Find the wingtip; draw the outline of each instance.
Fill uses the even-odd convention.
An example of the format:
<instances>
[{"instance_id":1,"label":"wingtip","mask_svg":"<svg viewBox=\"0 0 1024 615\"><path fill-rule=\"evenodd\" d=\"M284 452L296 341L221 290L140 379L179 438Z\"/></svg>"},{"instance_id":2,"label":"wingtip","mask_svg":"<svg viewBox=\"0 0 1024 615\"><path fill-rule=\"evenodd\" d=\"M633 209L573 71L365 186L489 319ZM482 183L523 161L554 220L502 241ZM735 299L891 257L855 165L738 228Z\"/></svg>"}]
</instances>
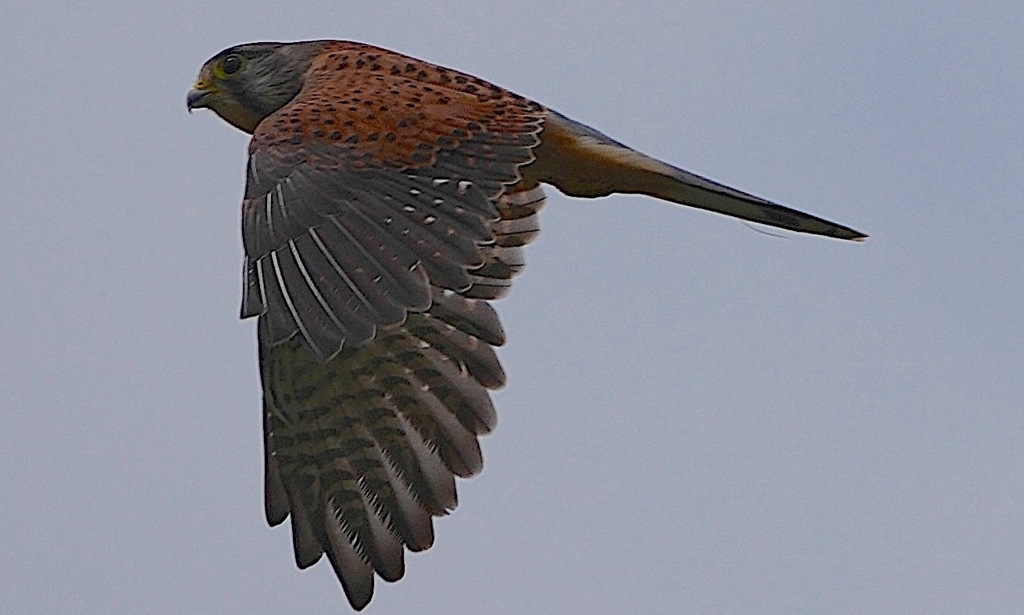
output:
<instances>
[{"instance_id":1,"label":"wingtip","mask_svg":"<svg viewBox=\"0 0 1024 615\"><path fill-rule=\"evenodd\" d=\"M868 239L868 235L860 232L848 227L839 225L828 221L824 221L829 227L822 232L808 231L809 232L847 241L859 243L864 243Z\"/></svg>"}]
</instances>

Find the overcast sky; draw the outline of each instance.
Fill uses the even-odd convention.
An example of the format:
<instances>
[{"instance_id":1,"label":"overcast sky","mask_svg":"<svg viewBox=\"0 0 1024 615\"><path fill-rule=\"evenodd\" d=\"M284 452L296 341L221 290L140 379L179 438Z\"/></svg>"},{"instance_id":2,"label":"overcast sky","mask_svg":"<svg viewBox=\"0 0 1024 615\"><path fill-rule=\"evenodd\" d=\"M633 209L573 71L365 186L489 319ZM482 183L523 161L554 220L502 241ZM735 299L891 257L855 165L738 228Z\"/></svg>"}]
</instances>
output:
<instances>
[{"instance_id":1,"label":"overcast sky","mask_svg":"<svg viewBox=\"0 0 1024 615\"><path fill-rule=\"evenodd\" d=\"M672 163L871 234L864 246L807 236L771 237L739 222L638 197L574 200L551 194L525 273L499 308L510 339L500 354L510 385L496 396L500 427L484 440L485 472L460 484L460 509L438 522L435 548L409 557L405 580L379 586L367 613L523 614L572 613L1011 613L1024 605L1024 10L1022 2L627 2L609 1L321 2L61 3L5 1L0 28L0 612L53 614L168 613L344 613L349 609L328 565L297 571L287 528L268 529L263 518L260 398L252 321L237 320L242 276L238 213L248 138L209 113L186 114L184 97L202 62L222 48L246 41L345 38L373 43L485 77Z\"/></svg>"}]
</instances>

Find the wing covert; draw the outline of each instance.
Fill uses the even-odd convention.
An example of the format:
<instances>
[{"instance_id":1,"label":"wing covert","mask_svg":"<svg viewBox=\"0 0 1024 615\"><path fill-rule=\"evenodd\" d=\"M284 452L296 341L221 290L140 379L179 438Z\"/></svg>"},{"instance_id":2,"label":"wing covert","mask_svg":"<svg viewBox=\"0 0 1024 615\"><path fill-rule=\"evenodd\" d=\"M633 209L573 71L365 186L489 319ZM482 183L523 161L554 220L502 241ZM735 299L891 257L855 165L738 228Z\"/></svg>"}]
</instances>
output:
<instances>
[{"instance_id":1,"label":"wing covert","mask_svg":"<svg viewBox=\"0 0 1024 615\"><path fill-rule=\"evenodd\" d=\"M537 104L475 78L396 55L384 57L372 48L339 47L315 60L297 97L259 124L251 141L242 223L246 262L242 317L265 314L268 342L275 345L298 335L319 360L326 361L346 346L356 346L374 338L378 329L402 323L410 312L425 311L431 304L430 286L462 292L479 281L475 272L487 263L501 216L495 200L520 180L519 167L531 162L546 111Z\"/></svg>"}]
</instances>

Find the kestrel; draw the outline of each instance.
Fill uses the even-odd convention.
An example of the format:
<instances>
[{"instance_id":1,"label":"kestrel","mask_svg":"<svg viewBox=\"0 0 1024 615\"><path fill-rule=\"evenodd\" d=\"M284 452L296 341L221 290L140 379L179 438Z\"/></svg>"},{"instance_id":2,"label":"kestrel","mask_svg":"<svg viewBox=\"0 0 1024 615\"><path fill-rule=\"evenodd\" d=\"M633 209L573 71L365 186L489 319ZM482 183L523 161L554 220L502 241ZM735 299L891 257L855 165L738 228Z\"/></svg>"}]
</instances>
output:
<instances>
[{"instance_id":1,"label":"kestrel","mask_svg":"<svg viewBox=\"0 0 1024 615\"><path fill-rule=\"evenodd\" d=\"M477 437L494 429L497 418L488 391L505 385L505 375L494 352L506 336L490 301L502 297L524 265L522 249L538 232L537 214L545 200L540 184L549 184L570 196L597 197L617 193L638 193L779 228L857 241L867 238L857 231L725 186L648 157L546 107L473 76L365 44L340 41L247 44L226 49L205 63L187 99L188 109L206 108L251 135L242 213L245 268L241 318L258 317L259 362L263 388L266 519L274 527L290 516L296 564L305 569L326 554L353 608L362 609L372 598L374 573L391 582L404 575L404 550L425 551L434 541L432 517L448 514L456 505L455 477L472 477L483 465Z\"/></svg>"}]
</instances>

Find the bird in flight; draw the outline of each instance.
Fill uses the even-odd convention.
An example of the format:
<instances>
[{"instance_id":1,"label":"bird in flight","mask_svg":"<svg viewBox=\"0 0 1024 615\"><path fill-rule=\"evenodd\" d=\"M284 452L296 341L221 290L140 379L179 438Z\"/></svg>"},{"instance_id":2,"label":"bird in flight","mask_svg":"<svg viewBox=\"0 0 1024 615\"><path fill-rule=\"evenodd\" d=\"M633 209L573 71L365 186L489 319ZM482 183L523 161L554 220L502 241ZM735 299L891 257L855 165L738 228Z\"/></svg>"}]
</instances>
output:
<instances>
[{"instance_id":1,"label":"bird in flight","mask_svg":"<svg viewBox=\"0 0 1024 615\"><path fill-rule=\"evenodd\" d=\"M505 342L505 333L490 302L503 296L524 265L522 248L536 236L545 183L572 197L597 197L617 193L641 194L782 229L860 242L866 234L728 187L654 159L539 104L476 77L376 47L354 42L321 40L291 43L266 42L232 46L205 62L187 98L188 110L207 108L251 136L242 209L245 261L241 317L257 317L259 364L263 390L266 519L274 527L290 516L295 562L303 569L327 556L353 609L363 609L372 598L375 575L392 582L404 575L404 550L423 551L434 543L432 517L445 515L457 505L455 477L471 477L483 468L478 437L494 429L497 417L488 392L504 385L506 378L493 349Z\"/></svg>"}]
</instances>

